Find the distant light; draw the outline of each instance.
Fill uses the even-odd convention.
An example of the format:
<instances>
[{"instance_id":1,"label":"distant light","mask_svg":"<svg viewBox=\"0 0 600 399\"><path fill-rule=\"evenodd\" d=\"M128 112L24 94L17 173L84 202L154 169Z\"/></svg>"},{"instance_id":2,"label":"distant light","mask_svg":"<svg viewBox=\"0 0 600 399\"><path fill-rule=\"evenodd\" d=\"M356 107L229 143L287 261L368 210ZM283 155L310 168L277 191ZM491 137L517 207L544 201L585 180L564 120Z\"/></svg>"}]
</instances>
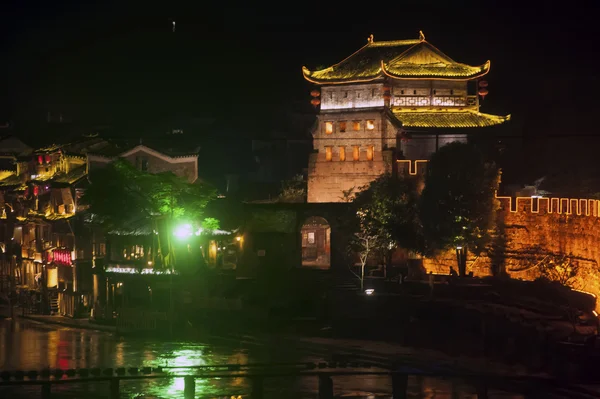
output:
<instances>
[{"instance_id":1,"label":"distant light","mask_svg":"<svg viewBox=\"0 0 600 399\"><path fill-rule=\"evenodd\" d=\"M598 313L594 310L593 309L593 313L595 317L598 317Z\"/></svg>"},{"instance_id":2,"label":"distant light","mask_svg":"<svg viewBox=\"0 0 600 399\"><path fill-rule=\"evenodd\" d=\"M365 292L366 295L371 295L373 294L375 290L373 289L366 289Z\"/></svg>"},{"instance_id":3,"label":"distant light","mask_svg":"<svg viewBox=\"0 0 600 399\"><path fill-rule=\"evenodd\" d=\"M148 261L147 264L150 266L152 266L153 262L152 261Z\"/></svg>"},{"instance_id":4,"label":"distant light","mask_svg":"<svg viewBox=\"0 0 600 399\"><path fill-rule=\"evenodd\" d=\"M237 242L241 241L242 237L241 236L237 236L236 239L236 241L239 241Z\"/></svg>"},{"instance_id":5,"label":"distant light","mask_svg":"<svg viewBox=\"0 0 600 399\"><path fill-rule=\"evenodd\" d=\"M531 198L542 198L542 196L540 195L532 195Z\"/></svg>"},{"instance_id":6,"label":"distant light","mask_svg":"<svg viewBox=\"0 0 600 399\"><path fill-rule=\"evenodd\" d=\"M203 230L204 229L200 227L195 233L196 236L198 236L202 234Z\"/></svg>"},{"instance_id":7,"label":"distant light","mask_svg":"<svg viewBox=\"0 0 600 399\"><path fill-rule=\"evenodd\" d=\"M461 250L464 248L461 246L457 246L456 248L457 250Z\"/></svg>"}]
</instances>

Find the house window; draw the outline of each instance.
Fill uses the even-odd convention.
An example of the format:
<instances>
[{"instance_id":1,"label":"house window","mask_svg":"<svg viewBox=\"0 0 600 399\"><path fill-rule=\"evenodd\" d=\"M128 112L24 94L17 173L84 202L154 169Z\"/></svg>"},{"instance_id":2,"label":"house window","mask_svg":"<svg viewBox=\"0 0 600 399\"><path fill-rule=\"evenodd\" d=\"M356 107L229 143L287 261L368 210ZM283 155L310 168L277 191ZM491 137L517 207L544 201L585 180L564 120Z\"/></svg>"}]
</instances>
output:
<instances>
[{"instance_id":1,"label":"house window","mask_svg":"<svg viewBox=\"0 0 600 399\"><path fill-rule=\"evenodd\" d=\"M353 159L354 161L358 161L359 159L359 152L360 154L359 146L354 146L353 149Z\"/></svg>"},{"instance_id":2,"label":"house window","mask_svg":"<svg viewBox=\"0 0 600 399\"><path fill-rule=\"evenodd\" d=\"M346 128L347 124L346 121L341 121L340 123L339 121L339 126L340 132L346 132Z\"/></svg>"},{"instance_id":3,"label":"house window","mask_svg":"<svg viewBox=\"0 0 600 399\"><path fill-rule=\"evenodd\" d=\"M454 91L452 88L450 91L450 95L454 95Z\"/></svg>"},{"instance_id":4,"label":"house window","mask_svg":"<svg viewBox=\"0 0 600 399\"><path fill-rule=\"evenodd\" d=\"M136 156L136 166L139 170L143 171L147 171L148 169L148 161L147 157L140 156Z\"/></svg>"},{"instance_id":5,"label":"house window","mask_svg":"<svg viewBox=\"0 0 600 399\"><path fill-rule=\"evenodd\" d=\"M417 91L415 90L413 90L413 94L416 95L417 93Z\"/></svg>"},{"instance_id":6,"label":"house window","mask_svg":"<svg viewBox=\"0 0 600 399\"><path fill-rule=\"evenodd\" d=\"M345 147L341 146L340 148L339 146L339 159L340 161L344 161L346 160Z\"/></svg>"},{"instance_id":7,"label":"house window","mask_svg":"<svg viewBox=\"0 0 600 399\"><path fill-rule=\"evenodd\" d=\"M371 92L371 96L374 97L375 97L375 89L372 89Z\"/></svg>"},{"instance_id":8,"label":"house window","mask_svg":"<svg viewBox=\"0 0 600 399\"><path fill-rule=\"evenodd\" d=\"M347 98L348 97L348 93L346 90L344 93L344 98Z\"/></svg>"},{"instance_id":9,"label":"house window","mask_svg":"<svg viewBox=\"0 0 600 399\"><path fill-rule=\"evenodd\" d=\"M360 92L356 92L356 98L360 98Z\"/></svg>"},{"instance_id":10,"label":"house window","mask_svg":"<svg viewBox=\"0 0 600 399\"><path fill-rule=\"evenodd\" d=\"M404 94L404 90L401 90L401 94L403 95Z\"/></svg>"},{"instance_id":11,"label":"house window","mask_svg":"<svg viewBox=\"0 0 600 399\"><path fill-rule=\"evenodd\" d=\"M374 146L368 146L367 149L367 159L368 161L372 161L373 160Z\"/></svg>"},{"instance_id":12,"label":"house window","mask_svg":"<svg viewBox=\"0 0 600 399\"><path fill-rule=\"evenodd\" d=\"M374 130L375 127L374 120L367 120L366 124L367 130Z\"/></svg>"},{"instance_id":13,"label":"house window","mask_svg":"<svg viewBox=\"0 0 600 399\"><path fill-rule=\"evenodd\" d=\"M434 96L435 95L437 94L436 89L433 90L433 91Z\"/></svg>"},{"instance_id":14,"label":"house window","mask_svg":"<svg viewBox=\"0 0 600 399\"><path fill-rule=\"evenodd\" d=\"M356 132L360 130L360 121L355 121L353 122L352 123L352 130L354 130Z\"/></svg>"},{"instance_id":15,"label":"house window","mask_svg":"<svg viewBox=\"0 0 600 399\"><path fill-rule=\"evenodd\" d=\"M326 153L326 161L332 161L332 148L331 146L327 146L325 147Z\"/></svg>"},{"instance_id":16,"label":"house window","mask_svg":"<svg viewBox=\"0 0 600 399\"><path fill-rule=\"evenodd\" d=\"M333 122L325 122L325 133L328 134L332 134L333 132Z\"/></svg>"}]
</instances>

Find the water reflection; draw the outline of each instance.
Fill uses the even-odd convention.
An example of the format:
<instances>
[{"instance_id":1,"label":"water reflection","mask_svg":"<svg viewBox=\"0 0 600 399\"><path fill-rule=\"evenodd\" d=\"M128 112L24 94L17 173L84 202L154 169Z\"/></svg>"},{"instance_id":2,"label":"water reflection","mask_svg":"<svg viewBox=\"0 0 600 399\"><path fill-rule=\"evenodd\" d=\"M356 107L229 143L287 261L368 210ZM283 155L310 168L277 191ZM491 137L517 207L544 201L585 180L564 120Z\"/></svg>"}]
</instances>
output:
<instances>
[{"instance_id":1,"label":"water reflection","mask_svg":"<svg viewBox=\"0 0 600 399\"><path fill-rule=\"evenodd\" d=\"M322 356L303 352L290 345L283 346L279 344L248 347L206 339L199 342L164 342L156 340L139 338L119 338L108 333L62 328L30 322L0 320L0 370L39 370L45 367L67 369L71 368L160 366L170 367L169 372L175 374L188 371L183 367L217 364L238 364L280 362L311 362L324 360ZM334 377L334 389L339 398L391 398L391 381L386 376ZM470 387L453 381L440 379L411 377L408 382L409 397L416 398L456 399L476 398L475 391ZM183 378L173 378L142 381L122 381L121 386L122 398L182 398L184 386ZM241 376L221 379L196 380L196 397L209 399L249 399L250 382ZM291 378L267 379L265 385L265 398L307 399L317 397L318 383L316 378ZM53 398L81 398L92 399L108 397L108 384L78 384L74 385L53 386ZM40 387L13 389L0 387L0 398L40 398ZM519 395L490 392L489 398L522 399Z\"/></svg>"}]
</instances>

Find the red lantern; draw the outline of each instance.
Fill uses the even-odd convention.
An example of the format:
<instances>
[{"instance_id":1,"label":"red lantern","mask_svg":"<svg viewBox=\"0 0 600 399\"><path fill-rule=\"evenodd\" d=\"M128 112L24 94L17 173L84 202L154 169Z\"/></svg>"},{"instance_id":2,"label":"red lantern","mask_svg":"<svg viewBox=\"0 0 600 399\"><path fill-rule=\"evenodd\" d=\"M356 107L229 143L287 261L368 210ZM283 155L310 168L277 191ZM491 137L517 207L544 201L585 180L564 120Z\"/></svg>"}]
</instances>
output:
<instances>
[{"instance_id":1,"label":"red lantern","mask_svg":"<svg viewBox=\"0 0 600 399\"><path fill-rule=\"evenodd\" d=\"M317 106L319 105L321 101L317 98L313 98L311 101L311 104L316 107Z\"/></svg>"},{"instance_id":2,"label":"red lantern","mask_svg":"<svg viewBox=\"0 0 600 399\"><path fill-rule=\"evenodd\" d=\"M43 163L43 157L44 156L40 155L38 157L38 163L41 164Z\"/></svg>"},{"instance_id":3,"label":"red lantern","mask_svg":"<svg viewBox=\"0 0 600 399\"><path fill-rule=\"evenodd\" d=\"M488 87L488 82L484 80L483 80L479 82L479 87L483 88Z\"/></svg>"},{"instance_id":4,"label":"red lantern","mask_svg":"<svg viewBox=\"0 0 600 399\"><path fill-rule=\"evenodd\" d=\"M389 101L391 99L391 95L390 93L386 91L383 95L384 100Z\"/></svg>"},{"instance_id":5,"label":"red lantern","mask_svg":"<svg viewBox=\"0 0 600 399\"><path fill-rule=\"evenodd\" d=\"M485 96L489 94L489 91L487 89L483 88L481 88L478 92L478 94L483 98L481 99L485 98Z\"/></svg>"},{"instance_id":6,"label":"red lantern","mask_svg":"<svg viewBox=\"0 0 600 399\"><path fill-rule=\"evenodd\" d=\"M311 94L312 97L319 97L320 95L320 91L316 89L315 89L313 90L312 90L310 94Z\"/></svg>"},{"instance_id":7,"label":"red lantern","mask_svg":"<svg viewBox=\"0 0 600 399\"><path fill-rule=\"evenodd\" d=\"M50 163L51 161L51 156L48 154L46 154L45 157L45 161L46 163Z\"/></svg>"},{"instance_id":8,"label":"red lantern","mask_svg":"<svg viewBox=\"0 0 600 399\"><path fill-rule=\"evenodd\" d=\"M33 192L34 196L38 196L39 192L39 187L37 186L33 186Z\"/></svg>"}]
</instances>

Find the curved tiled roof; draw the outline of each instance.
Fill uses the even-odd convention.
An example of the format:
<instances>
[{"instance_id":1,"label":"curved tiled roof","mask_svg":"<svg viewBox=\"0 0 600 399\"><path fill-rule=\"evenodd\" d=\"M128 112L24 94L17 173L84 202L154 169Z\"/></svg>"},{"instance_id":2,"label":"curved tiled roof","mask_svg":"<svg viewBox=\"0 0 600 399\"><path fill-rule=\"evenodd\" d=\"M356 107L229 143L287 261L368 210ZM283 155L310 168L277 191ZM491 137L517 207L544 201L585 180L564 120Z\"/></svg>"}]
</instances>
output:
<instances>
[{"instance_id":1,"label":"curved tiled roof","mask_svg":"<svg viewBox=\"0 0 600 399\"><path fill-rule=\"evenodd\" d=\"M421 39L375 42L371 38L367 44L342 61L328 68L314 71L310 71L306 67L302 67L304 78L313 83L322 84L333 84L371 81L386 76L398 79L428 79L467 80L476 78L485 74L489 71L490 65L489 61L480 66L472 66L456 62L429 43L421 35Z\"/></svg>"},{"instance_id":2,"label":"curved tiled roof","mask_svg":"<svg viewBox=\"0 0 600 399\"><path fill-rule=\"evenodd\" d=\"M510 115L504 116L500 116L482 113L472 110L440 111L428 110L418 111L412 110L409 111L395 110L391 112L397 120L402 123L402 127L429 128L466 128L487 127L501 124L510 120Z\"/></svg>"}]
</instances>

